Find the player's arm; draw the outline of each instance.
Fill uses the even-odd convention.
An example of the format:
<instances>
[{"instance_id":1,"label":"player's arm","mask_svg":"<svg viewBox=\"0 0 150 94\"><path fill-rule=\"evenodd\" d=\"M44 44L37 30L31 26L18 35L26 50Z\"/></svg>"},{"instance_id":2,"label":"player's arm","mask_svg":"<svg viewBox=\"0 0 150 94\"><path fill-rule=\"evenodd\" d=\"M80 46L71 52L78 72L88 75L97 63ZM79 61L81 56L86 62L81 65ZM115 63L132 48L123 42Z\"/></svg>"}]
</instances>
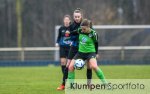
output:
<instances>
[{"instance_id":1,"label":"player's arm","mask_svg":"<svg viewBox=\"0 0 150 94\"><path fill-rule=\"evenodd\" d=\"M98 35L95 31L93 37L93 38L95 46L96 54L98 54Z\"/></svg>"},{"instance_id":2,"label":"player's arm","mask_svg":"<svg viewBox=\"0 0 150 94\"><path fill-rule=\"evenodd\" d=\"M74 35L80 34L79 33L80 28L77 29L70 32L72 33L69 34Z\"/></svg>"},{"instance_id":3,"label":"player's arm","mask_svg":"<svg viewBox=\"0 0 150 94\"><path fill-rule=\"evenodd\" d=\"M95 44L96 54L98 54L98 42L95 42Z\"/></svg>"}]
</instances>

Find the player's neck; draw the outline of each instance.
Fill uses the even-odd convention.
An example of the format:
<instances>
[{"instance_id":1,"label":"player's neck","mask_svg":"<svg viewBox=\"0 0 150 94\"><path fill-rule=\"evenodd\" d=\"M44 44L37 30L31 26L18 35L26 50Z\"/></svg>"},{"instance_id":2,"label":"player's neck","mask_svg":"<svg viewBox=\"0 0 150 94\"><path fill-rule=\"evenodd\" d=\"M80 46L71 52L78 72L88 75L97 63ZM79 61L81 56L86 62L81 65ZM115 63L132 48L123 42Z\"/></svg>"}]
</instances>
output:
<instances>
[{"instance_id":1,"label":"player's neck","mask_svg":"<svg viewBox=\"0 0 150 94\"><path fill-rule=\"evenodd\" d=\"M90 27L87 31L87 33L90 33L91 31Z\"/></svg>"}]
</instances>

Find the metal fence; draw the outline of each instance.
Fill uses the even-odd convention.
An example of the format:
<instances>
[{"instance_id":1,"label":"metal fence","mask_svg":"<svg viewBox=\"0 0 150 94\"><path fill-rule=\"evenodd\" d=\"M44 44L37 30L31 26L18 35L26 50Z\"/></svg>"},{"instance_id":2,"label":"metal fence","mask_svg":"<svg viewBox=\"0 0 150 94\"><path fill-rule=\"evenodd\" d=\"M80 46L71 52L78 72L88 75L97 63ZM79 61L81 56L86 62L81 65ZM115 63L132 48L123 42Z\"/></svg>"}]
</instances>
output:
<instances>
[{"instance_id":1,"label":"metal fence","mask_svg":"<svg viewBox=\"0 0 150 94\"><path fill-rule=\"evenodd\" d=\"M143 61L143 64L150 64L150 46L102 46L104 47L99 47L99 50L100 58L98 58L98 61L108 62L109 64L114 63L118 64L120 63L121 65L120 61L125 62L125 61L129 63L123 63L126 64L134 64L136 62L138 65L139 61L141 65ZM57 61L58 63L59 59L59 54L58 52L59 48L53 47L27 47L25 48L0 48L0 61L22 61L20 62L29 61L53 61L53 62Z\"/></svg>"}]
</instances>

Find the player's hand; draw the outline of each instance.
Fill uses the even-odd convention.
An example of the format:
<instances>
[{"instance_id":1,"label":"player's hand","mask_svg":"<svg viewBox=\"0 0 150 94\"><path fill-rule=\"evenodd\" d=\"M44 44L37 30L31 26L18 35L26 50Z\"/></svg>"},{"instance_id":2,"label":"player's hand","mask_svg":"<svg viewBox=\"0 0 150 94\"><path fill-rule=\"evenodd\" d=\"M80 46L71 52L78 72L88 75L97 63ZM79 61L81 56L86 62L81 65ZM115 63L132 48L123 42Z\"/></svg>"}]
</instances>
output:
<instances>
[{"instance_id":1,"label":"player's hand","mask_svg":"<svg viewBox=\"0 0 150 94\"><path fill-rule=\"evenodd\" d=\"M54 45L57 47L60 45L57 43Z\"/></svg>"},{"instance_id":2,"label":"player's hand","mask_svg":"<svg viewBox=\"0 0 150 94\"><path fill-rule=\"evenodd\" d=\"M70 46L72 46L72 42L71 41Z\"/></svg>"},{"instance_id":3,"label":"player's hand","mask_svg":"<svg viewBox=\"0 0 150 94\"><path fill-rule=\"evenodd\" d=\"M99 54L96 54L96 58L99 58L100 57Z\"/></svg>"}]
</instances>

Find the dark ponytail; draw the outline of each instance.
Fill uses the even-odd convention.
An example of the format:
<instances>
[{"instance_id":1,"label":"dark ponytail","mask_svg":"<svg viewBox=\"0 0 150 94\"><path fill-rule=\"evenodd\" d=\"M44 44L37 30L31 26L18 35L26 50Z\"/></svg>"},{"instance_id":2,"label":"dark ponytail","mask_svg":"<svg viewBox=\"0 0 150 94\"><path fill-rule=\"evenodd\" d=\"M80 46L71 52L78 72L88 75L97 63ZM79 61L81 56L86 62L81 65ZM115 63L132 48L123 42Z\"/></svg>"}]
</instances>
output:
<instances>
[{"instance_id":1,"label":"dark ponytail","mask_svg":"<svg viewBox=\"0 0 150 94\"><path fill-rule=\"evenodd\" d=\"M82 13L82 10L79 8L78 8L74 10L74 13Z\"/></svg>"},{"instance_id":2,"label":"dark ponytail","mask_svg":"<svg viewBox=\"0 0 150 94\"><path fill-rule=\"evenodd\" d=\"M80 13L82 16L83 19L83 10L80 8L78 8L74 10L74 13Z\"/></svg>"},{"instance_id":3,"label":"dark ponytail","mask_svg":"<svg viewBox=\"0 0 150 94\"><path fill-rule=\"evenodd\" d=\"M90 24L90 28L93 28L93 24L91 20L89 20Z\"/></svg>"}]
</instances>

